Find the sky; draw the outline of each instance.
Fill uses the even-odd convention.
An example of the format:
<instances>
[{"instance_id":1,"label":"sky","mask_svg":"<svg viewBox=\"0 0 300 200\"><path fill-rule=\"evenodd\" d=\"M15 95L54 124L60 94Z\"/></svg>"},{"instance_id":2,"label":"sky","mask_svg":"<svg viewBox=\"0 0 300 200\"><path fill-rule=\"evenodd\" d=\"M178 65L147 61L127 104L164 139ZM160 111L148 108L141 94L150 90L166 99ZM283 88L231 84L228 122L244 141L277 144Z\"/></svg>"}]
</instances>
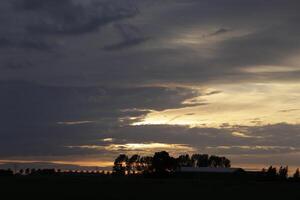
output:
<instances>
[{"instance_id":1,"label":"sky","mask_svg":"<svg viewBox=\"0 0 300 200\"><path fill-rule=\"evenodd\" d=\"M88 166L109 167L119 153L148 155L158 151L166 150L175 156L187 153L203 153L223 155L231 159L233 165L254 168L271 165L300 166L300 28L298 23L300 19L300 1L294 0L112 0L0 0L0 164L30 162Z\"/></svg>"}]
</instances>

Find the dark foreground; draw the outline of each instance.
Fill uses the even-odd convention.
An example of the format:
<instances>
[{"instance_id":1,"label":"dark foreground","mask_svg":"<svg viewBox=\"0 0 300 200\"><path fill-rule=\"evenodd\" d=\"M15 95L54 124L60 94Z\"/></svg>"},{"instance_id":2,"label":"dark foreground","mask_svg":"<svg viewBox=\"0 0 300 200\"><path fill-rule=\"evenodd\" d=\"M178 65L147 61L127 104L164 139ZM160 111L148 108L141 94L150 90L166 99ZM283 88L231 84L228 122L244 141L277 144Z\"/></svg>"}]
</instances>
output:
<instances>
[{"instance_id":1,"label":"dark foreground","mask_svg":"<svg viewBox=\"0 0 300 200\"><path fill-rule=\"evenodd\" d=\"M268 181L224 180L220 179L208 180L185 178L171 178L165 179L151 178L117 177L107 176L109 177L91 177L79 176L75 177L53 176L46 176L42 177L0 177L0 190L2 198L7 196L10 200L14 197L29 198L37 197L40 199L57 199L63 197L79 197L83 199L91 198L96 199L103 199L107 200L112 199L132 199L130 200L140 199L144 200L167 199L173 200L178 199L182 200L187 199L202 199L205 197L210 197L210 199L220 198L224 199L233 198L267 198L267 199L279 197L286 199L290 198L297 199L300 197L300 183L291 181Z\"/></svg>"}]
</instances>

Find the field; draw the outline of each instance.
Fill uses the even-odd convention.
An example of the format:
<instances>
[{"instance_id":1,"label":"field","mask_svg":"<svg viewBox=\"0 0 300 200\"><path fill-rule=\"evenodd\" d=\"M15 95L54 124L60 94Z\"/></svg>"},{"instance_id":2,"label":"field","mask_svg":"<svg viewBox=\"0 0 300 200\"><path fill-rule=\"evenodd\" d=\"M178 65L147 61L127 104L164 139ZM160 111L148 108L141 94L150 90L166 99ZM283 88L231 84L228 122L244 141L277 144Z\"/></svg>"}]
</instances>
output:
<instances>
[{"instance_id":1,"label":"field","mask_svg":"<svg viewBox=\"0 0 300 200\"><path fill-rule=\"evenodd\" d=\"M217 198L276 198L280 197L285 199L290 198L295 199L300 197L300 183L289 181L263 181L229 180L216 179L212 180L203 180L187 178L167 178L169 179L147 178L117 177L99 177L79 176L75 177L53 176L43 177L0 177L0 186L1 196L16 197L26 197L52 198L52 199L60 197L69 198L74 197L99 199L103 199L107 200L112 199L119 200L129 199L133 200L138 199L148 200L161 199L203 199L204 197Z\"/></svg>"}]
</instances>

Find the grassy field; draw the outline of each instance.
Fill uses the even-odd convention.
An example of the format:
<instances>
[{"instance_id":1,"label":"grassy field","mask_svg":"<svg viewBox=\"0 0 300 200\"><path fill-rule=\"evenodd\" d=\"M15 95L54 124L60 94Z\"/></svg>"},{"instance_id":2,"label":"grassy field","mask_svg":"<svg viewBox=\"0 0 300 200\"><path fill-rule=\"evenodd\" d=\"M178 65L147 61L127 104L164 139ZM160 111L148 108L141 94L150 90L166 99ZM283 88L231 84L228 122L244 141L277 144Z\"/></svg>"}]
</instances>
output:
<instances>
[{"instance_id":1,"label":"grassy field","mask_svg":"<svg viewBox=\"0 0 300 200\"><path fill-rule=\"evenodd\" d=\"M0 186L1 196L16 197L38 197L42 199L46 197L54 199L58 197L74 197L100 199L121 199L119 200L129 199L133 200L138 199L148 200L161 199L201 199L209 197L222 198L276 198L280 197L284 199L290 198L295 199L300 197L300 183L285 181L273 181L275 182L259 181L231 180L207 180L176 178L178 179L159 179L143 178L113 177L67 177L54 176L50 177L22 177L0 178Z\"/></svg>"}]
</instances>

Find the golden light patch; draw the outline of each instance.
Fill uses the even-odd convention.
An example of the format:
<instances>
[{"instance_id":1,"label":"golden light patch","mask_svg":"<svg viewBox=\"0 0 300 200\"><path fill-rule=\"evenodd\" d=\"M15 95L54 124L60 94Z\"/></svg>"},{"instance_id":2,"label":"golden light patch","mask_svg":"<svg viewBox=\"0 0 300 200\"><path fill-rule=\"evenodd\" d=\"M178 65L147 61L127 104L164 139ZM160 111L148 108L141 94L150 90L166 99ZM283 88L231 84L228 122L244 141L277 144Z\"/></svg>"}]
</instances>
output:
<instances>
[{"instance_id":1,"label":"golden light patch","mask_svg":"<svg viewBox=\"0 0 300 200\"><path fill-rule=\"evenodd\" d=\"M129 143L127 144L113 144L106 147L106 150L113 151L127 150L128 151L137 151L142 150L140 151L155 150L176 150L180 151L184 150L189 151L193 151L194 149L188 146L181 144L174 144L156 143Z\"/></svg>"},{"instance_id":2,"label":"golden light patch","mask_svg":"<svg viewBox=\"0 0 300 200\"><path fill-rule=\"evenodd\" d=\"M270 73L287 72L293 72L300 71L299 67L291 66L275 66L265 65L262 65L258 66L254 66L246 67L241 70L242 72L255 73Z\"/></svg>"},{"instance_id":3,"label":"golden light patch","mask_svg":"<svg viewBox=\"0 0 300 200\"><path fill-rule=\"evenodd\" d=\"M253 137L240 132L235 131L231 133L233 134L231 135L238 137L249 138Z\"/></svg>"},{"instance_id":4,"label":"golden light patch","mask_svg":"<svg viewBox=\"0 0 300 200\"><path fill-rule=\"evenodd\" d=\"M113 166L113 162L109 161L54 161L51 163L58 164L65 164L76 165L84 167L91 167L95 166L100 167L108 167Z\"/></svg>"},{"instance_id":5,"label":"golden light patch","mask_svg":"<svg viewBox=\"0 0 300 200\"><path fill-rule=\"evenodd\" d=\"M104 150L112 152L124 152L139 153L143 154L148 153L153 153L159 151L169 151L170 153L183 152L194 152L197 150L196 149L187 145L183 144L177 144L157 143L127 143L123 144L111 144L106 146L96 145L91 145L71 146L66 146L69 148L93 149L96 150Z\"/></svg>"},{"instance_id":6,"label":"golden light patch","mask_svg":"<svg viewBox=\"0 0 300 200\"><path fill-rule=\"evenodd\" d=\"M147 151L166 150L170 150L187 151L191 151L195 150L193 148L183 144L175 144L157 143L128 143L124 144L111 144L106 146L96 145L91 145L71 146L67 146L67 148L72 148L91 149L99 150L116 151Z\"/></svg>"},{"instance_id":7,"label":"golden light patch","mask_svg":"<svg viewBox=\"0 0 300 200\"><path fill-rule=\"evenodd\" d=\"M185 102L200 102L199 106L188 107L177 109L172 109L161 111L152 111L141 121L133 123L134 126L143 125L159 125L163 124L170 125L182 125L202 127L221 127L225 124L232 126L236 125L255 126L280 123L284 123L295 124L300 123L300 110L300 83L247 83L249 84L232 85L234 84L220 85L216 85L212 86L202 93L210 94L210 91L221 91L210 95L204 95L191 99L186 100Z\"/></svg>"},{"instance_id":8,"label":"golden light patch","mask_svg":"<svg viewBox=\"0 0 300 200\"><path fill-rule=\"evenodd\" d=\"M105 138L101 140L104 142L113 142L114 139L112 138Z\"/></svg>"}]
</instances>

